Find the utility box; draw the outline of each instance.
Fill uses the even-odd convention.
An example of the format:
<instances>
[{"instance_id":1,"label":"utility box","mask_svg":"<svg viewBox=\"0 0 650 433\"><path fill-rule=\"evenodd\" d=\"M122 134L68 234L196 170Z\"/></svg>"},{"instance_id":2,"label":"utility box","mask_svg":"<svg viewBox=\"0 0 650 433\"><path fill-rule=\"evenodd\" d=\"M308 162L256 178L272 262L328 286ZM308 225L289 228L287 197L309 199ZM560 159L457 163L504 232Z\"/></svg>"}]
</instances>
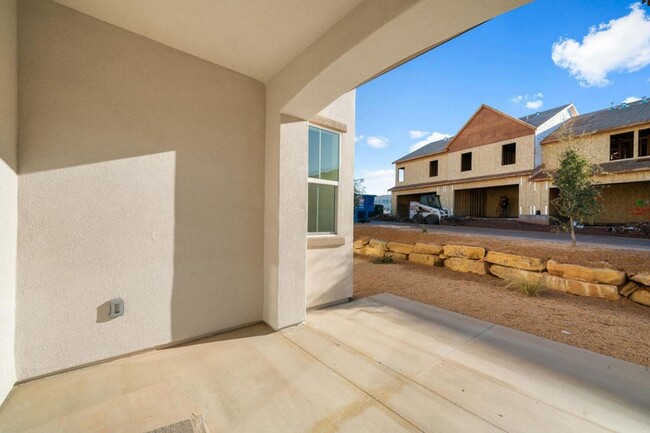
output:
<instances>
[{"instance_id":1,"label":"utility box","mask_svg":"<svg viewBox=\"0 0 650 433\"><path fill-rule=\"evenodd\" d=\"M121 298L117 298L109 301L109 316L111 319L124 315L124 302Z\"/></svg>"}]
</instances>

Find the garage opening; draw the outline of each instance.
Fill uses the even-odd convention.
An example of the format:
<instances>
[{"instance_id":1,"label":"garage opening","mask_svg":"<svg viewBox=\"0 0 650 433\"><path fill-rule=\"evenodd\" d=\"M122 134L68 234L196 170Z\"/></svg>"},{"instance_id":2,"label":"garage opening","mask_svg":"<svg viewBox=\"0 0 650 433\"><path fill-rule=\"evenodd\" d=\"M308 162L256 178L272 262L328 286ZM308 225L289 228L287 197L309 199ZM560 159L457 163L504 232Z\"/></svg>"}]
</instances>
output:
<instances>
[{"instance_id":1,"label":"garage opening","mask_svg":"<svg viewBox=\"0 0 650 433\"><path fill-rule=\"evenodd\" d=\"M419 202L422 195L428 193L420 193L416 194L397 195L397 218L409 218L409 210L410 202L414 201Z\"/></svg>"},{"instance_id":2,"label":"garage opening","mask_svg":"<svg viewBox=\"0 0 650 433\"><path fill-rule=\"evenodd\" d=\"M506 197L508 201L507 214L507 218L517 218L519 213L519 189L518 185L508 185L504 186L458 190L454 191L454 214L458 216L463 216L493 218L500 217L500 201L501 197Z\"/></svg>"},{"instance_id":3,"label":"garage opening","mask_svg":"<svg viewBox=\"0 0 650 433\"><path fill-rule=\"evenodd\" d=\"M650 221L650 181L643 182L635 182L605 185L602 191L601 200L602 207L600 213L595 216L592 223L595 225L602 225L621 224ZM556 207L552 204L559 194L559 189L555 188L551 188L549 197L550 201L549 212L550 216L563 220L567 219L560 216ZM583 223L590 224L589 220Z\"/></svg>"},{"instance_id":4,"label":"garage opening","mask_svg":"<svg viewBox=\"0 0 650 433\"><path fill-rule=\"evenodd\" d=\"M602 191L602 210L594 219L594 224L621 224L626 223L650 221L650 181L643 182L635 182L620 184L611 184L606 186Z\"/></svg>"}]
</instances>

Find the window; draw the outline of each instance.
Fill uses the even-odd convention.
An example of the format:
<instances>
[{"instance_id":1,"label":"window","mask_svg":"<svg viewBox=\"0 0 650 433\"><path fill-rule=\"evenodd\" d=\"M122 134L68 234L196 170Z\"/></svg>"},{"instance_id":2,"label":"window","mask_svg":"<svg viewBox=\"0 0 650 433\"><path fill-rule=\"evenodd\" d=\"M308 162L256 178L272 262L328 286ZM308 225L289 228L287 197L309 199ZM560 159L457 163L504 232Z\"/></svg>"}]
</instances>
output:
<instances>
[{"instance_id":1,"label":"window","mask_svg":"<svg viewBox=\"0 0 650 433\"><path fill-rule=\"evenodd\" d=\"M516 160L516 143L507 144L502 146L502 165L508 165L515 164Z\"/></svg>"},{"instance_id":2,"label":"window","mask_svg":"<svg viewBox=\"0 0 650 433\"><path fill-rule=\"evenodd\" d=\"M610 160L615 160L631 158L633 157L633 146L634 132L628 132L626 133L616 134L610 136Z\"/></svg>"},{"instance_id":3,"label":"window","mask_svg":"<svg viewBox=\"0 0 650 433\"><path fill-rule=\"evenodd\" d=\"M438 176L438 160L433 160L435 161L430 161L429 168L429 175L430 177L434 177Z\"/></svg>"},{"instance_id":4,"label":"window","mask_svg":"<svg viewBox=\"0 0 650 433\"><path fill-rule=\"evenodd\" d=\"M339 178L339 134L311 126L309 130L308 173L308 233L336 233L336 221Z\"/></svg>"},{"instance_id":5,"label":"window","mask_svg":"<svg viewBox=\"0 0 650 433\"><path fill-rule=\"evenodd\" d=\"M638 157L650 156L650 129L639 130L638 153Z\"/></svg>"},{"instance_id":6,"label":"window","mask_svg":"<svg viewBox=\"0 0 650 433\"><path fill-rule=\"evenodd\" d=\"M472 169L472 152L467 152L469 153L465 153L461 154L461 172L467 171L471 171Z\"/></svg>"},{"instance_id":7,"label":"window","mask_svg":"<svg viewBox=\"0 0 650 433\"><path fill-rule=\"evenodd\" d=\"M405 179L405 168L403 167L399 168L398 169L398 182L403 182Z\"/></svg>"}]
</instances>

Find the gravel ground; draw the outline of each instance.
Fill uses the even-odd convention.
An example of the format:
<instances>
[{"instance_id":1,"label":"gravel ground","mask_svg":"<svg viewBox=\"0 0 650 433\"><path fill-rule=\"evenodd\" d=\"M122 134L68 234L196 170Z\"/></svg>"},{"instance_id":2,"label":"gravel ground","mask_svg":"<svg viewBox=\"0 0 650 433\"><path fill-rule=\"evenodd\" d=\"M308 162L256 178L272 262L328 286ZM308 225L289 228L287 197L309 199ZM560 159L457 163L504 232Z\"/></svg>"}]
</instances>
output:
<instances>
[{"instance_id":1,"label":"gravel ground","mask_svg":"<svg viewBox=\"0 0 650 433\"><path fill-rule=\"evenodd\" d=\"M386 292L550 339L646 366L650 369L650 309L623 298L619 301L606 301L601 299L582 297L546 289L539 297L529 297L512 288L506 288L505 282L495 277L459 273L443 268L423 266L407 262L397 262L390 264L372 264L372 257L354 256L354 296L363 297ZM609 267L634 272L649 271L650 257L648 253L580 247L574 249L540 243L533 245L513 241L452 235L443 235L394 230L378 227L356 226L355 239L365 236L391 241L406 242L456 243L464 245L480 245L495 250L586 265Z\"/></svg>"}]
</instances>

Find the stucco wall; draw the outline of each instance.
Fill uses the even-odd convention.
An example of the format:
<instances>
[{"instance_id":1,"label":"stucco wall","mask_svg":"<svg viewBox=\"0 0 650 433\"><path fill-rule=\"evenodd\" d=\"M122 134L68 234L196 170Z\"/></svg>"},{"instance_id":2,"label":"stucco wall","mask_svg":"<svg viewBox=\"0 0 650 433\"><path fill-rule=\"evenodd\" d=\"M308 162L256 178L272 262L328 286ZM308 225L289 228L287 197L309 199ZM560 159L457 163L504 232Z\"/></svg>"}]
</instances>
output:
<instances>
[{"instance_id":1,"label":"stucco wall","mask_svg":"<svg viewBox=\"0 0 650 433\"><path fill-rule=\"evenodd\" d=\"M262 83L99 21L49 1L24 0L19 6L19 166L19 223L16 362L19 380L260 320L263 297L263 239L265 88ZM106 302L115 297L125 299L125 316L108 321Z\"/></svg>"},{"instance_id":2,"label":"stucco wall","mask_svg":"<svg viewBox=\"0 0 650 433\"><path fill-rule=\"evenodd\" d=\"M17 205L16 145L17 125L17 79L16 50L17 40L16 17L16 0L0 0L0 168L0 405L16 380L16 374L14 357L16 269Z\"/></svg>"},{"instance_id":3,"label":"stucco wall","mask_svg":"<svg viewBox=\"0 0 650 433\"><path fill-rule=\"evenodd\" d=\"M341 300L352 296L353 261L352 256L354 202L353 198L354 182L354 146L355 124L355 91L343 95L319 114L324 117L343 123L347 125L347 132L341 134L341 160L338 205L338 235L344 237L346 243L341 246L307 250L306 291L306 307L311 307ZM307 180L305 176L305 186Z\"/></svg>"}]
</instances>

